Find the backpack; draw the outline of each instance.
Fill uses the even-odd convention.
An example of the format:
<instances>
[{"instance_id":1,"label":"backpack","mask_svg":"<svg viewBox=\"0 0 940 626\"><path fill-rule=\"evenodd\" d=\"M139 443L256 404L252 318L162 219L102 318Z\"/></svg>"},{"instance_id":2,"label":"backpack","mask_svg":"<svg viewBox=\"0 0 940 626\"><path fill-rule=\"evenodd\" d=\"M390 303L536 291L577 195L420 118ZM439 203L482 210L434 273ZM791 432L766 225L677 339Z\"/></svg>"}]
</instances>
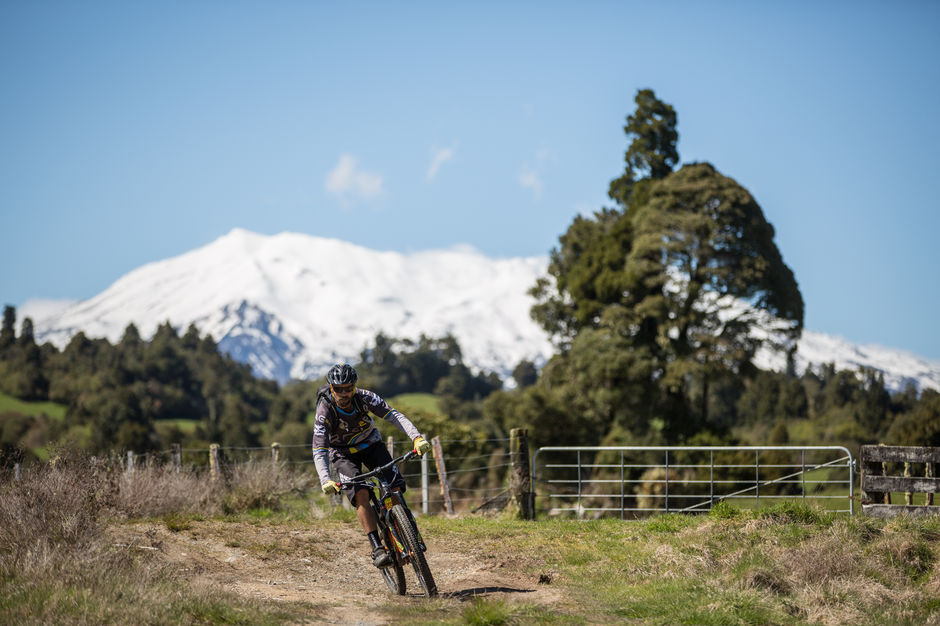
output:
<instances>
[{"instance_id":1,"label":"backpack","mask_svg":"<svg viewBox=\"0 0 940 626\"><path fill-rule=\"evenodd\" d=\"M333 399L329 384L324 384L317 390L317 398L315 407L319 405L322 400L326 400L331 419L336 419L337 415L337 408ZM361 399L358 394L353 394L353 404L355 413L361 417L367 417L369 412L365 407Z\"/></svg>"}]
</instances>

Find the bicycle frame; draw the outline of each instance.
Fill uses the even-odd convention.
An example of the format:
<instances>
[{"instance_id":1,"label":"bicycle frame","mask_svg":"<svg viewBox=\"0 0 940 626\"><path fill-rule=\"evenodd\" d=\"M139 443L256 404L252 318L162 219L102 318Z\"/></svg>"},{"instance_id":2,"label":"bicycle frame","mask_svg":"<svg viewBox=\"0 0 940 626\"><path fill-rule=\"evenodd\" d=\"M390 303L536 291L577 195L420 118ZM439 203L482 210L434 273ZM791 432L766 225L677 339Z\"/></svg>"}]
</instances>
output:
<instances>
[{"instance_id":1,"label":"bicycle frame","mask_svg":"<svg viewBox=\"0 0 940 626\"><path fill-rule=\"evenodd\" d=\"M428 597L437 594L436 585L427 564L424 554L426 547L410 510L407 505L401 492L392 490L391 485L380 475L385 471L416 456L417 452L412 450L384 465L380 466L349 481L338 483L338 488L343 489L362 487L369 491L369 500L376 517L380 537L386 545L393 563L381 570L390 591L404 596L405 591L404 564L410 564L414 567L418 580Z\"/></svg>"},{"instance_id":2,"label":"bicycle frame","mask_svg":"<svg viewBox=\"0 0 940 626\"><path fill-rule=\"evenodd\" d=\"M346 489L356 487L363 487L369 491L369 499L379 521L390 527L392 533L396 540L396 549L402 557L404 563L410 562L410 558L404 548L400 537L398 537L390 520L391 509L396 504L401 504L407 509L407 505L401 492L391 490L390 484L383 479L381 473L399 464L407 461L417 455L416 450L412 450L382 466L376 468L367 473L358 475L352 480L337 484L338 489ZM375 495L378 488L379 496Z\"/></svg>"}]
</instances>

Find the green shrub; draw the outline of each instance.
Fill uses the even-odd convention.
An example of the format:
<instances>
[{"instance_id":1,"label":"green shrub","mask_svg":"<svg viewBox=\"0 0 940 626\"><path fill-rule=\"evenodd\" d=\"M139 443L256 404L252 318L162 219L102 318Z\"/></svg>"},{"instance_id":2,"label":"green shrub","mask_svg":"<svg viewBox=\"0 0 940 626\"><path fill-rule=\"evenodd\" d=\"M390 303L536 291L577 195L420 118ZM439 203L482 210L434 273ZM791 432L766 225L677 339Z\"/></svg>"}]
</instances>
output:
<instances>
[{"instance_id":1,"label":"green shrub","mask_svg":"<svg viewBox=\"0 0 940 626\"><path fill-rule=\"evenodd\" d=\"M832 514L821 511L817 508L799 501L791 500L785 500L770 507L759 509L755 512L756 517L782 522L829 526L832 522Z\"/></svg>"},{"instance_id":2,"label":"green shrub","mask_svg":"<svg viewBox=\"0 0 940 626\"><path fill-rule=\"evenodd\" d=\"M714 505L710 510L708 516L714 519L729 519L740 518L743 514L742 510L733 505L726 500L721 500Z\"/></svg>"}]
</instances>

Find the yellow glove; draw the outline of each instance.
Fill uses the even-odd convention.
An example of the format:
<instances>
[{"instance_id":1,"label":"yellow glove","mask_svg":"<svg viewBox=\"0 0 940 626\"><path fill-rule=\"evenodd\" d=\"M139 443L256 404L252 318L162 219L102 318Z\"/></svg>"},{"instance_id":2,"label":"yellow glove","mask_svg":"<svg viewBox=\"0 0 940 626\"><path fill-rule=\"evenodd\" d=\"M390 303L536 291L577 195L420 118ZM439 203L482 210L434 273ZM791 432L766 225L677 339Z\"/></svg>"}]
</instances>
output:
<instances>
[{"instance_id":1,"label":"yellow glove","mask_svg":"<svg viewBox=\"0 0 940 626\"><path fill-rule=\"evenodd\" d=\"M427 442L424 438L419 436L413 442L414 446L414 450L418 453L419 456L423 455L431 450L431 444Z\"/></svg>"},{"instance_id":2,"label":"yellow glove","mask_svg":"<svg viewBox=\"0 0 940 626\"><path fill-rule=\"evenodd\" d=\"M321 488L324 494L329 495L335 494L339 492L339 489L335 481L329 480L321 485Z\"/></svg>"}]
</instances>

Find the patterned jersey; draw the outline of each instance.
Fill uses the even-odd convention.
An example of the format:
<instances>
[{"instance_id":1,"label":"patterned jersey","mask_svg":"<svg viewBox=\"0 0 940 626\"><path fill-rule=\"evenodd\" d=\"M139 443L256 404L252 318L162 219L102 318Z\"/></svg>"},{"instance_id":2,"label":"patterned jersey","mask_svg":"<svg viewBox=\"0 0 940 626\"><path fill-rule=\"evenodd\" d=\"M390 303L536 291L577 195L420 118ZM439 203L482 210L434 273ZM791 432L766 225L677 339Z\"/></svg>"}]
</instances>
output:
<instances>
[{"instance_id":1,"label":"patterned jersey","mask_svg":"<svg viewBox=\"0 0 940 626\"><path fill-rule=\"evenodd\" d=\"M352 409L348 412L325 398L321 398L316 408L313 439L312 444L314 461L321 483L330 480L329 471L329 459L339 449L350 452L355 452L381 440L381 436L371 415L384 419L398 427L412 440L422 435L410 420L400 412L390 407L385 400L373 392L365 389L357 389L353 399Z\"/></svg>"}]
</instances>

